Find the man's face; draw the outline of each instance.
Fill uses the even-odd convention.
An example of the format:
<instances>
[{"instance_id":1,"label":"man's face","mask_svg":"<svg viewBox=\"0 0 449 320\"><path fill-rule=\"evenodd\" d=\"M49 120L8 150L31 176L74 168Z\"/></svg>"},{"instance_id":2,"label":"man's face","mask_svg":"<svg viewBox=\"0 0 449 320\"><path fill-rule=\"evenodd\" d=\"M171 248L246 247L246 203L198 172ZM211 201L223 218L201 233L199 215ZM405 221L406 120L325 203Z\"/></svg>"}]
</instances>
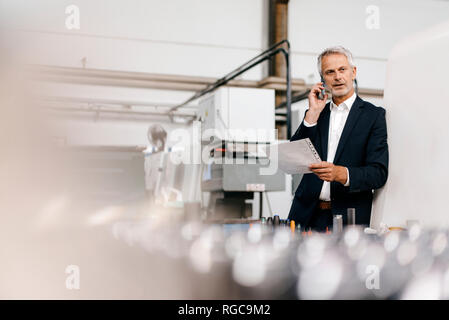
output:
<instances>
[{"instance_id":1,"label":"man's face","mask_svg":"<svg viewBox=\"0 0 449 320\"><path fill-rule=\"evenodd\" d=\"M353 88L353 81L356 76L356 67L351 67L346 56L338 53L339 54L331 54L327 55L322 58L322 72L326 85L331 89L332 96L339 97L347 95Z\"/></svg>"}]
</instances>

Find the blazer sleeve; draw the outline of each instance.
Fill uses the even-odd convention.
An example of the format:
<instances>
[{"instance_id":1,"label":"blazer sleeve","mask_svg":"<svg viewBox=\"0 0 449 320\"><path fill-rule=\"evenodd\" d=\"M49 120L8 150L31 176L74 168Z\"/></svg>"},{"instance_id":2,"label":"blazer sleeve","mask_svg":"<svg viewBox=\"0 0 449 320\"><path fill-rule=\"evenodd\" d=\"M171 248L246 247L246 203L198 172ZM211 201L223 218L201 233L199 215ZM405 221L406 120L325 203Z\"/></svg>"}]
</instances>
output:
<instances>
[{"instance_id":1,"label":"blazer sleeve","mask_svg":"<svg viewBox=\"0 0 449 320\"><path fill-rule=\"evenodd\" d=\"M302 139L308 138L312 141L314 141L318 129L317 128L318 124L311 127L308 127L304 125L304 118L303 120L293 136L290 139L290 141L294 141ZM305 116L308 111L307 109L304 116L305 119Z\"/></svg>"},{"instance_id":2,"label":"blazer sleeve","mask_svg":"<svg viewBox=\"0 0 449 320\"><path fill-rule=\"evenodd\" d=\"M358 192L381 188L386 183L388 175L388 166L389 156L387 140L387 130L385 114L385 109L381 108L381 109L373 126L367 142L366 165L358 167L348 167L350 181L349 192Z\"/></svg>"}]
</instances>

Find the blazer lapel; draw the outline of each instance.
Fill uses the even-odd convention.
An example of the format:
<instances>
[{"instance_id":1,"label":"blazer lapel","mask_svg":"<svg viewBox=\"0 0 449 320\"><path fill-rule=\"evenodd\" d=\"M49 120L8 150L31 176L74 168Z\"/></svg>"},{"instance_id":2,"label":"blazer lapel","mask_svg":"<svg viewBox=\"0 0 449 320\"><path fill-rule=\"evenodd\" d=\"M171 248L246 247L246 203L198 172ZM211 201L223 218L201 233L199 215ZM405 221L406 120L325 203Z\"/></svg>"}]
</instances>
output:
<instances>
[{"instance_id":1,"label":"blazer lapel","mask_svg":"<svg viewBox=\"0 0 449 320\"><path fill-rule=\"evenodd\" d=\"M322 161L327 161L328 145L328 138L330 119L330 101L325 107L322 114L320 115L324 118L320 121L320 129L319 127L321 146L321 157Z\"/></svg>"},{"instance_id":2,"label":"blazer lapel","mask_svg":"<svg viewBox=\"0 0 449 320\"><path fill-rule=\"evenodd\" d=\"M358 119L362 111L363 107L363 100L357 96L356 100L354 102L353 106L352 106L347 119L341 136L337 148L333 163L336 163L341 155L343 148L349 137L352 130L357 122Z\"/></svg>"}]
</instances>

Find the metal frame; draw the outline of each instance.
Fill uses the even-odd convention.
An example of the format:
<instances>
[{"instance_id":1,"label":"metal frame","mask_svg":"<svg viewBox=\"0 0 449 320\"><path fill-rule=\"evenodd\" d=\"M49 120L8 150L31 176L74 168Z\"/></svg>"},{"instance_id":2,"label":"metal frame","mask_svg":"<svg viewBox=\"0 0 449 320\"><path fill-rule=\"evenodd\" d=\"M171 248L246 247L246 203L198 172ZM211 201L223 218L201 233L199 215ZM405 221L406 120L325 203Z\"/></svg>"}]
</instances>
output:
<instances>
[{"instance_id":1,"label":"metal frame","mask_svg":"<svg viewBox=\"0 0 449 320\"><path fill-rule=\"evenodd\" d=\"M167 113L172 120L173 116L173 113L178 109L226 84L240 75L261 63L282 52L286 62L286 82L287 86L286 91L287 121L287 138L291 138L291 77L290 54L290 45L288 40L282 40L263 52L232 71L212 84L194 94L193 96L182 103L171 108ZM287 50L283 48L278 48L282 44L287 44Z\"/></svg>"}]
</instances>

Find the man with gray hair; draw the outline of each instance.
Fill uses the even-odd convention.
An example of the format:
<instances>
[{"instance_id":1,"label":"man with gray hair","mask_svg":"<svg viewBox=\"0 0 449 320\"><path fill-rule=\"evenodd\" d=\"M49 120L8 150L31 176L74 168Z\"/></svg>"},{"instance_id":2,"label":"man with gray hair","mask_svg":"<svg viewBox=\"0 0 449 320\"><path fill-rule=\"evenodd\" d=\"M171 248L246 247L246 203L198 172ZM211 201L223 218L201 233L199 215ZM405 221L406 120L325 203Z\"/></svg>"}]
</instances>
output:
<instances>
[{"instance_id":1,"label":"man with gray hair","mask_svg":"<svg viewBox=\"0 0 449 320\"><path fill-rule=\"evenodd\" d=\"M305 174L295 193L289 215L289 219L294 220L302 226L319 231L324 231L332 226L334 214L343 214L343 224L347 223L347 208L355 208L356 213L355 224L369 225L373 195L373 190L382 187L386 182L388 175L388 152L385 110L361 99L355 92L354 85L357 70L350 52L341 46L327 48L318 56L318 69L323 81L314 85L308 96L309 107L301 124L291 139L291 141L307 138L311 140L323 161L310 166L311 174ZM323 94L327 85L333 98L327 104L328 93Z\"/></svg>"}]
</instances>

